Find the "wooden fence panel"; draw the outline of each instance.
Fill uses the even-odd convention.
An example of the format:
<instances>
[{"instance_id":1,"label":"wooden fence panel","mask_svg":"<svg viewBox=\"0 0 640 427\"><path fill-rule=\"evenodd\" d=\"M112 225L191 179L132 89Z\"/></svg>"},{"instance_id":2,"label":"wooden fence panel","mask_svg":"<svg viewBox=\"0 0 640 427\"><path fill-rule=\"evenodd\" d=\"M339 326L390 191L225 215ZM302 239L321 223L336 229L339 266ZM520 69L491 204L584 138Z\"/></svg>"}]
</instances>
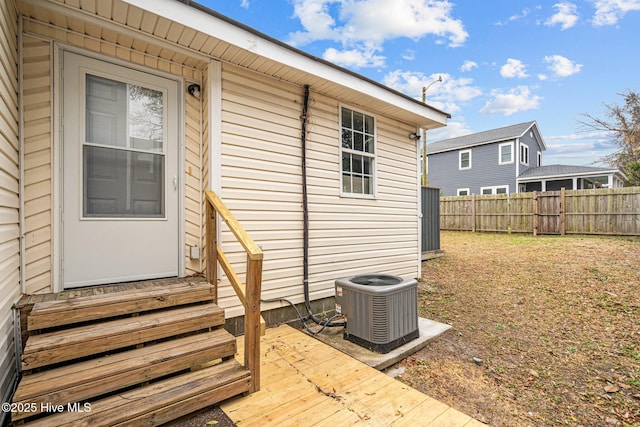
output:
<instances>
[{"instance_id":1,"label":"wooden fence panel","mask_svg":"<svg viewBox=\"0 0 640 427\"><path fill-rule=\"evenodd\" d=\"M566 227L567 233L580 234L627 235L640 235L640 187L635 187L624 188L566 191Z\"/></svg>"},{"instance_id":2,"label":"wooden fence panel","mask_svg":"<svg viewBox=\"0 0 640 427\"><path fill-rule=\"evenodd\" d=\"M538 221L537 234L563 234L561 225L562 203L562 196L561 191L551 191L547 192L537 193L537 211Z\"/></svg>"},{"instance_id":3,"label":"wooden fence panel","mask_svg":"<svg viewBox=\"0 0 640 427\"><path fill-rule=\"evenodd\" d=\"M530 193L517 193L510 195L511 211L510 222L511 232L516 232L533 233L533 199Z\"/></svg>"},{"instance_id":4,"label":"wooden fence panel","mask_svg":"<svg viewBox=\"0 0 640 427\"><path fill-rule=\"evenodd\" d=\"M599 234L622 235L640 235L640 187L562 191L546 192L522 193L508 195L450 196L440 198L440 225L442 230L509 232L518 232L538 234Z\"/></svg>"},{"instance_id":5,"label":"wooden fence panel","mask_svg":"<svg viewBox=\"0 0 640 427\"><path fill-rule=\"evenodd\" d=\"M472 210L474 205L472 202L473 196L447 196L440 198L440 226L441 230L451 230L474 231Z\"/></svg>"}]
</instances>

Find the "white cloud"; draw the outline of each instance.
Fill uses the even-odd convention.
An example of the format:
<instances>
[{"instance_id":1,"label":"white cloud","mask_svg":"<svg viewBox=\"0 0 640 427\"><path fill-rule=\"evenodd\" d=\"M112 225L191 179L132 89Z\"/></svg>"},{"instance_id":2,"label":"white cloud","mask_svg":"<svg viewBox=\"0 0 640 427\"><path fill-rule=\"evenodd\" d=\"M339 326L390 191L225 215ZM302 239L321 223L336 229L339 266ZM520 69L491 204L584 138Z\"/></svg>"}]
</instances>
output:
<instances>
[{"instance_id":1,"label":"white cloud","mask_svg":"<svg viewBox=\"0 0 640 427\"><path fill-rule=\"evenodd\" d=\"M526 72L526 66L519 60L511 58L508 58L507 62L500 69L500 73L502 77L507 78L525 78L529 76Z\"/></svg>"},{"instance_id":2,"label":"white cloud","mask_svg":"<svg viewBox=\"0 0 640 427\"><path fill-rule=\"evenodd\" d=\"M490 99L480 111L481 114L500 114L508 116L521 111L525 111L538 108L542 97L533 95L528 86L519 86L505 92L496 89L491 92L492 99Z\"/></svg>"},{"instance_id":3,"label":"white cloud","mask_svg":"<svg viewBox=\"0 0 640 427\"><path fill-rule=\"evenodd\" d=\"M549 64L547 68L554 73L555 77L567 77L577 73L582 69L583 64L578 64L561 55L552 55L550 56L545 56L543 61Z\"/></svg>"},{"instance_id":4,"label":"white cloud","mask_svg":"<svg viewBox=\"0 0 640 427\"><path fill-rule=\"evenodd\" d=\"M592 21L593 25L598 26L615 25L619 20L623 18L626 13L633 11L640 11L640 0L596 0L594 5L596 10Z\"/></svg>"},{"instance_id":5,"label":"white cloud","mask_svg":"<svg viewBox=\"0 0 640 427\"><path fill-rule=\"evenodd\" d=\"M517 21L526 17L530 13L530 9L526 8L525 7L520 14L516 14L509 17L506 21L496 22L495 26L496 25L501 26L506 25L511 22Z\"/></svg>"},{"instance_id":6,"label":"white cloud","mask_svg":"<svg viewBox=\"0 0 640 427\"><path fill-rule=\"evenodd\" d=\"M427 132L427 142L434 142L446 139L458 137L468 135L474 132L465 124L463 120L458 116L456 121L448 121L446 127L438 128ZM427 144L427 154L429 151L429 147Z\"/></svg>"},{"instance_id":7,"label":"white cloud","mask_svg":"<svg viewBox=\"0 0 640 427\"><path fill-rule=\"evenodd\" d=\"M560 25L562 31L572 27L578 22L579 16L577 13L577 7L574 3L567 2L556 3L553 7L558 10L554 15L549 18L545 23L545 25L549 26Z\"/></svg>"},{"instance_id":8,"label":"white cloud","mask_svg":"<svg viewBox=\"0 0 640 427\"><path fill-rule=\"evenodd\" d=\"M406 60L411 61L415 59L415 51L411 49L408 49L402 56L402 58Z\"/></svg>"},{"instance_id":9,"label":"white cloud","mask_svg":"<svg viewBox=\"0 0 640 427\"><path fill-rule=\"evenodd\" d=\"M466 78L461 78L457 79L447 73L426 75L423 73L397 70L392 72L387 73L383 79L383 83L388 86L418 99L422 99L422 87L428 87L426 94L426 103L449 113L453 113L461 110L460 104L464 103L482 94L480 89L472 85L474 79ZM437 82L440 76L443 82Z\"/></svg>"},{"instance_id":10,"label":"white cloud","mask_svg":"<svg viewBox=\"0 0 640 427\"><path fill-rule=\"evenodd\" d=\"M342 66L354 68L373 67L383 66L384 64L385 57L375 54L376 49L368 49L364 48L360 49L350 49L339 51L333 48L328 48L323 55L323 59Z\"/></svg>"},{"instance_id":11,"label":"white cloud","mask_svg":"<svg viewBox=\"0 0 640 427\"><path fill-rule=\"evenodd\" d=\"M249 5L249 0L241 0L241 7L247 9L248 9L250 4Z\"/></svg>"},{"instance_id":12,"label":"white cloud","mask_svg":"<svg viewBox=\"0 0 640 427\"><path fill-rule=\"evenodd\" d=\"M460 68L460 71L465 72L471 71L473 68L477 68L478 66L479 65L475 62L470 60L465 60L463 64Z\"/></svg>"},{"instance_id":13,"label":"white cloud","mask_svg":"<svg viewBox=\"0 0 640 427\"><path fill-rule=\"evenodd\" d=\"M328 40L341 43L344 55L352 55L356 51L361 51L363 58L373 50L381 51L385 41L403 37L417 40L428 35L436 36L438 42L446 42L451 48L463 45L468 35L461 20L452 17L453 4L446 0L294 0L294 16L300 20L304 30L289 34L289 43L298 46L318 40ZM331 52L327 52L325 56L336 56L339 52L334 47ZM367 51L362 51L362 46L366 46ZM377 63L376 59L371 61L372 64Z\"/></svg>"},{"instance_id":14,"label":"white cloud","mask_svg":"<svg viewBox=\"0 0 640 427\"><path fill-rule=\"evenodd\" d=\"M544 155L544 164L565 164L588 165L598 164L604 166L603 158L615 151L617 147L613 141L612 135L608 132L589 132L583 133L564 135L557 135L545 136L545 140L548 148Z\"/></svg>"}]
</instances>

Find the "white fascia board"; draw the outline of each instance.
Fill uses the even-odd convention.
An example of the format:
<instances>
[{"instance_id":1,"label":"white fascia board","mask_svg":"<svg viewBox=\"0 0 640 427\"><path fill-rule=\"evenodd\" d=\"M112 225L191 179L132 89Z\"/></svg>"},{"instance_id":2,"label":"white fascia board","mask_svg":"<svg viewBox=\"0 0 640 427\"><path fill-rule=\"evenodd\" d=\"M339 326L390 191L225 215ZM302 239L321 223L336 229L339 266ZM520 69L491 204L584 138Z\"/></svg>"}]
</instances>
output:
<instances>
[{"instance_id":1,"label":"white fascia board","mask_svg":"<svg viewBox=\"0 0 640 427\"><path fill-rule=\"evenodd\" d=\"M573 173L550 175L539 176L533 177L518 177L516 182L530 182L543 180L569 178L585 178L598 176L622 174L619 170L602 170L604 171L594 172Z\"/></svg>"},{"instance_id":2,"label":"white fascia board","mask_svg":"<svg viewBox=\"0 0 640 427\"><path fill-rule=\"evenodd\" d=\"M293 68L330 81L376 98L402 109L440 123L444 126L449 115L445 113L394 93L355 75L323 63L304 53L297 53L295 48L287 47L226 21L175 0L122 0L127 3L211 36L235 46Z\"/></svg>"}]
</instances>

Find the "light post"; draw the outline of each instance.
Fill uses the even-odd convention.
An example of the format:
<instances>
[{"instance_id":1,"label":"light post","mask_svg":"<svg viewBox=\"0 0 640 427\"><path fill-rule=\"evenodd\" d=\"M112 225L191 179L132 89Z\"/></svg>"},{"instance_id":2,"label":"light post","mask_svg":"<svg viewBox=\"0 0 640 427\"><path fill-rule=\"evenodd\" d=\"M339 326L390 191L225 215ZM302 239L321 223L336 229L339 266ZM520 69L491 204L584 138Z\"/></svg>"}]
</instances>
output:
<instances>
[{"instance_id":1,"label":"light post","mask_svg":"<svg viewBox=\"0 0 640 427\"><path fill-rule=\"evenodd\" d=\"M426 129L422 129L422 164L421 185L426 187L427 183L427 172L426 165L427 161L426 150L427 146ZM436 83L442 82L442 76L439 76L438 79L425 86L422 87L422 102L426 104L426 93L429 88Z\"/></svg>"}]
</instances>

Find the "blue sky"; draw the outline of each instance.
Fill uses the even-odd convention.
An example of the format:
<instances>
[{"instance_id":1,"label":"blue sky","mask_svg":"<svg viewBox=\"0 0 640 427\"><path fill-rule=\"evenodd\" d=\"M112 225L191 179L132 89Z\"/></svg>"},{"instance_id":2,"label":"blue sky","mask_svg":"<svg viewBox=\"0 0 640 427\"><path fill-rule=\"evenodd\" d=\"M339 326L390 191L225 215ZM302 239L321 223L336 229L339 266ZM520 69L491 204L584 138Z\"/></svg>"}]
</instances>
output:
<instances>
[{"instance_id":1,"label":"blue sky","mask_svg":"<svg viewBox=\"0 0 640 427\"><path fill-rule=\"evenodd\" d=\"M198 0L203 4L227 16L316 56L323 58L420 99L422 88L442 77L443 81L430 86L426 94L428 103L453 115L446 128L429 132L428 138L430 142L536 119L548 149L543 155L543 164L602 165L601 158L615 149L607 134L585 129L578 123L584 113L604 117L606 104L621 103L620 92L640 90L640 0L524 1L500 0L482 1L466 0Z\"/></svg>"}]
</instances>

